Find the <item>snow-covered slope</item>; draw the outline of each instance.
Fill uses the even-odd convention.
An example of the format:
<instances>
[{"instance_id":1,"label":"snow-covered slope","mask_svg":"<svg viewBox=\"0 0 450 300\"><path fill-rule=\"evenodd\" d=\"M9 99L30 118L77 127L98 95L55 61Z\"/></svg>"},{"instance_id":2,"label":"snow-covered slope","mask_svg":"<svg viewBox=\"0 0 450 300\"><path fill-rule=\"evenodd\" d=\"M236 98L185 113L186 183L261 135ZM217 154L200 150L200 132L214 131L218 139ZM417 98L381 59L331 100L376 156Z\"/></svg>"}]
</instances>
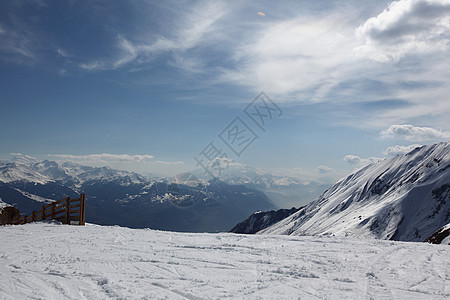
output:
<instances>
[{"instance_id":1,"label":"snow-covered slope","mask_svg":"<svg viewBox=\"0 0 450 300\"><path fill-rule=\"evenodd\" d=\"M32 165L19 162L6 162L4 163L0 163L0 182L8 183L11 182L24 180L24 181L42 184L45 184L52 181L50 177L45 175L41 173L37 170L32 167Z\"/></svg>"},{"instance_id":2,"label":"snow-covered slope","mask_svg":"<svg viewBox=\"0 0 450 300\"><path fill-rule=\"evenodd\" d=\"M320 235L352 236L357 237L370 237L406 241L423 241L435 231L450 221L450 143L441 143L415 149L407 154L394 157L365 167L341 180L316 200L298 212L261 232L263 234Z\"/></svg>"},{"instance_id":3,"label":"snow-covered slope","mask_svg":"<svg viewBox=\"0 0 450 300\"><path fill-rule=\"evenodd\" d=\"M188 234L116 227L88 226L83 227L40 223L17 226L0 227L0 298L5 300L38 299L272 299L450 299L450 247L442 245L328 237L311 237L220 234Z\"/></svg>"}]
</instances>

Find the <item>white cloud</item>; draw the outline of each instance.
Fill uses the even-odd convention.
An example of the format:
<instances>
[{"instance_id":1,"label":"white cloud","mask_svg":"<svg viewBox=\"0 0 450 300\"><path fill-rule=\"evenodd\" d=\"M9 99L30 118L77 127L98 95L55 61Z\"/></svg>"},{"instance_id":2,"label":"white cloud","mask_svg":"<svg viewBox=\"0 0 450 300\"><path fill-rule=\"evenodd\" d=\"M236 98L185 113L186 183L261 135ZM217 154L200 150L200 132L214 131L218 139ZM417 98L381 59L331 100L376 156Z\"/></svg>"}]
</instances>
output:
<instances>
[{"instance_id":1,"label":"white cloud","mask_svg":"<svg viewBox=\"0 0 450 300\"><path fill-rule=\"evenodd\" d=\"M323 165L322 165L318 167L317 166L316 171L323 174L328 173L334 172L332 171L334 170L330 167Z\"/></svg>"},{"instance_id":2,"label":"white cloud","mask_svg":"<svg viewBox=\"0 0 450 300\"><path fill-rule=\"evenodd\" d=\"M98 70L105 69L105 65L103 63L97 62L94 62L90 63L84 63L80 64L80 68L87 70L91 70L93 71Z\"/></svg>"},{"instance_id":3,"label":"white cloud","mask_svg":"<svg viewBox=\"0 0 450 300\"><path fill-rule=\"evenodd\" d=\"M66 58L70 58L71 56L68 52L63 49L59 48L58 48L55 50L58 56Z\"/></svg>"},{"instance_id":4,"label":"white cloud","mask_svg":"<svg viewBox=\"0 0 450 300\"><path fill-rule=\"evenodd\" d=\"M162 10L163 14L173 14L174 21L155 33L147 33L133 28L129 31L117 29L116 48L117 52L112 56L79 64L81 68L92 71L133 67L129 70L144 70L154 59L164 57L167 64L189 75L209 74L201 84L231 83L256 91L263 90L279 100L315 103L325 101L335 105L348 112L335 120L367 127L379 127L388 124L410 123L415 118L432 116L433 126L445 126L446 117L450 111L450 103L447 99L450 89L446 83L450 78L448 71L450 36L450 21L447 10L449 1L418 1L402 0L391 3L381 14L378 8L382 5L372 5L378 9L368 20L360 8L349 5L344 9L332 6L320 13L311 8L287 12L283 8L271 9L270 18L257 16L253 20L247 13L248 5L243 4L237 9L227 2L200 2L185 10L176 9ZM401 106L385 108L369 113L358 105L367 102L381 102L387 99L398 99L406 104ZM263 4L260 11L270 11ZM221 59L219 63L210 57ZM431 79L437 83L429 85ZM253 16L256 12L251 8Z\"/></svg>"},{"instance_id":5,"label":"white cloud","mask_svg":"<svg viewBox=\"0 0 450 300\"><path fill-rule=\"evenodd\" d=\"M429 127L417 127L412 125L408 125L392 125L387 129L380 132L381 137L386 138L399 138L411 141L442 141L450 139L450 132L442 131Z\"/></svg>"},{"instance_id":6,"label":"white cloud","mask_svg":"<svg viewBox=\"0 0 450 300\"><path fill-rule=\"evenodd\" d=\"M352 155L347 155L344 157L344 161L345 161L351 164L358 164L361 160L362 159L358 156Z\"/></svg>"},{"instance_id":7,"label":"white cloud","mask_svg":"<svg viewBox=\"0 0 450 300\"><path fill-rule=\"evenodd\" d=\"M67 74L67 70L63 68L59 70L58 69L58 74L62 77L66 75Z\"/></svg>"},{"instance_id":8,"label":"white cloud","mask_svg":"<svg viewBox=\"0 0 450 300\"><path fill-rule=\"evenodd\" d=\"M343 16L314 17L298 16L298 17L286 20L268 23L260 27L260 31L254 33L254 40L245 41L235 54L235 60L237 68L223 71L223 79L241 83L259 89L263 89L271 94L277 94L294 93L306 89L322 86L322 90L318 91L319 96L327 91L329 87L336 83L337 70L334 69L351 56L354 45L351 27L342 22Z\"/></svg>"},{"instance_id":9,"label":"white cloud","mask_svg":"<svg viewBox=\"0 0 450 300\"><path fill-rule=\"evenodd\" d=\"M362 25L356 29L357 36L364 40L364 44L355 49L355 54L369 57L374 60L382 62L391 61L397 61L407 54L421 54L439 51L447 51L449 48L450 34L450 2L447 0L424 0L420 1L414 0L401 0L392 2L387 9L378 15L369 19Z\"/></svg>"},{"instance_id":10,"label":"white cloud","mask_svg":"<svg viewBox=\"0 0 450 300\"><path fill-rule=\"evenodd\" d=\"M404 146L397 145L389 147L382 153L386 155L391 155L404 154L408 153L416 148L423 146L419 144L412 144L414 145Z\"/></svg>"},{"instance_id":11,"label":"white cloud","mask_svg":"<svg viewBox=\"0 0 450 300\"><path fill-rule=\"evenodd\" d=\"M151 162L152 164L163 165L181 165L185 163L181 161L162 161L158 160L158 161Z\"/></svg>"},{"instance_id":12,"label":"white cloud","mask_svg":"<svg viewBox=\"0 0 450 300\"><path fill-rule=\"evenodd\" d=\"M94 163L95 164L123 163L142 163L154 165L182 165L185 163L181 161L165 161L159 160L153 161L154 156L150 155L140 155L118 154L113 154L104 153L100 154L77 155L63 154L52 154L46 155L57 159L67 161L75 161L81 163L90 164Z\"/></svg>"},{"instance_id":13,"label":"white cloud","mask_svg":"<svg viewBox=\"0 0 450 300\"><path fill-rule=\"evenodd\" d=\"M235 66L222 70L222 80L245 86L255 91L264 90L275 98L304 102L329 102L346 111L336 118L337 122L341 121L365 127L379 127L385 124L408 123L417 118L426 118L434 121L433 126L446 126L450 105L448 98L450 92L448 67L449 63L450 27L449 1L417 1L402 0L393 3L383 12L361 22L353 22L362 15L359 9L336 10L330 9L324 15L310 14L306 16L301 11L291 18L272 18L254 28L248 39L241 42L234 54ZM379 107L378 112L369 111L362 104L366 102L381 102L387 99L397 99L405 105L393 107Z\"/></svg>"},{"instance_id":14,"label":"white cloud","mask_svg":"<svg viewBox=\"0 0 450 300\"><path fill-rule=\"evenodd\" d=\"M317 0L287 6L261 2L257 8L247 2L201 1L190 5L156 4L145 1L130 1L129 8L137 18L120 27L108 17L100 20L108 28L105 41L109 41L113 31L112 44L100 44L95 46L108 48L99 56L87 56L71 47L71 54L58 46L65 44L54 40L51 34L41 36L42 28L21 25L15 26L3 20L0 26L0 52L14 51L12 56L37 60L48 56L39 54L45 50L57 51L59 57L71 57L71 63L58 67L60 75L76 74L70 69L74 66L87 71L112 70L126 70L136 72L127 80L146 85L151 77L152 84L167 83L180 85L194 81L192 89L226 83L246 88L251 93L263 90L277 100L314 103L329 102L329 111L341 110L330 120L365 127L384 128L385 124L399 124L425 120L433 127L447 126L450 111L449 65L450 26L449 1L422 1L402 0L393 2L383 12L383 4L373 2L363 9L353 2L343 5L317 5ZM366 102L381 102L387 99L400 99L406 105L371 111L362 105ZM153 75L166 66L178 68L179 74L163 71L156 81ZM149 18L145 11L155 11L161 18ZM115 19L117 10L106 10ZM157 59L159 64L149 72L138 71L148 71ZM257 11L267 13L267 17L258 16ZM97 48L88 53L99 53Z\"/></svg>"},{"instance_id":15,"label":"white cloud","mask_svg":"<svg viewBox=\"0 0 450 300\"><path fill-rule=\"evenodd\" d=\"M103 153L101 154L75 155L65 154L50 154L47 156L65 160L80 161L87 162L91 161L92 162L120 162L145 161L155 158L151 155L140 155L118 154L111 154Z\"/></svg>"},{"instance_id":16,"label":"white cloud","mask_svg":"<svg viewBox=\"0 0 450 300\"><path fill-rule=\"evenodd\" d=\"M375 157L362 158L358 156L354 155L346 155L343 160L354 166L357 168L359 168L365 166L369 164L375 163L381 160L383 160L383 158Z\"/></svg>"}]
</instances>

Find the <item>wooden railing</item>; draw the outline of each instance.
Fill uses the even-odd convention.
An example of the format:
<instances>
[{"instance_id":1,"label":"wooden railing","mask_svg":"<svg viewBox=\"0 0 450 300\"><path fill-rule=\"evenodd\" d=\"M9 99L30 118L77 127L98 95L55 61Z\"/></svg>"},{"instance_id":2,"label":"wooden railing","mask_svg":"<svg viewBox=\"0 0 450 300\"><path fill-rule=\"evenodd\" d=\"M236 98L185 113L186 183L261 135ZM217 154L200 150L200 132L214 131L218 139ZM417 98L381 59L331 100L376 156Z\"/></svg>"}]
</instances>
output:
<instances>
[{"instance_id":1,"label":"wooden railing","mask_svg":"<svg viewBox=\"0 0 450 300\"><path fill-rule=\"evenodd\" d=\"M72 199L68 197L62 199L43 206L40 211L33 211L32 215L24 215L19 218L17 224L24 224L37 221L50 220L56 220L62 222L63 224L76 225L85 225L85 194L81 194L80 198Z\"/></svg>"}]
</instances>

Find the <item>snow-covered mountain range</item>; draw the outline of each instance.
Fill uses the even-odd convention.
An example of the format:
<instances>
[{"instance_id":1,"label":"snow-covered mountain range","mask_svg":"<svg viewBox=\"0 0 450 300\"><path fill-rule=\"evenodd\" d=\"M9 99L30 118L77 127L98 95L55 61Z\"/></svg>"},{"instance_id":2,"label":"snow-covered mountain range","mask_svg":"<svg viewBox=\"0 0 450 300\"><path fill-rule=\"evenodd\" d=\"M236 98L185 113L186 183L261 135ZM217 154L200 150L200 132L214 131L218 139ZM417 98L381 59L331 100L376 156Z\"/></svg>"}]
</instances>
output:
<instances>
[{"instance_id":1,"label":"snow-covered mountain range","mask_svg":"<svg viewBox=\"0 0 450 300\"><path fill-rule=\"evenodd\" d=\"M175 179L150 178L131 172L116 170L106 167L90 167L68 162L43 161L27 156L20 156L13 161L0 162L0 201L17 207L23 213L29 214L34 210L39 210L43 204L66 197L76 197L81 193L87 193L86 220L93 223L134 227L147 227L158 229L180 231L227 231L237 223L255 211L276 208L263 192L241 185L231 185L218 181L195 181L180 185Z\"/></svg>"},{"instance_id":2,"label":"snow-covered mountain range","mask_svg":"<svg viewBox=\"0 0 450 300\"><path fill-rule=\"evenodd\" d=\"M332 185L331 184L318 181L304 180L294 177L276 173L262 169L258 169L251 166L240 163L232 162L223 170L219 177L220 180L231 185L241 185L262 191L274 202L277 207L284 208L299 207L307 204L314 200L328 188ZM200 168L189 173L182 174L185 178L191 175L203 181L208 179Z\"/></svg>"},{"instance_id":3,"label":"snow-covered mountain range","mask_svg":"<svg viewBox=\"0 0 450 300\"><path fill-rule=\"evenodd\" d=\"M315 235L324 235L366 237L406 241L423 241L441 227L450 222L450 143L446 142L417 148L409 153L393 157L365 167L340 180L317 199L296 213L260 232L262 234Z\"/></svg>"},{"instance_id":4,"label":"snow-covered mountain range","mask_svg":"<svg viewBox=\"0 0 450 300\"><path fill-rule=\"evenodd\" d=\"M39 184L46 184L52 182L56 182L67 185L75 189L80 186L90 181L101 180L105 181L122 180L123 184L140 183L148 182L147 178L136 173L112 169L108 167L95 167L83 166L75 163L67 162L59 162L46 160L42 161L32 157L24 155L18 156L17 154L11 162L0 162L0 182L8 183L12 182L23 181Z\"/></svg>"}]
</instances>

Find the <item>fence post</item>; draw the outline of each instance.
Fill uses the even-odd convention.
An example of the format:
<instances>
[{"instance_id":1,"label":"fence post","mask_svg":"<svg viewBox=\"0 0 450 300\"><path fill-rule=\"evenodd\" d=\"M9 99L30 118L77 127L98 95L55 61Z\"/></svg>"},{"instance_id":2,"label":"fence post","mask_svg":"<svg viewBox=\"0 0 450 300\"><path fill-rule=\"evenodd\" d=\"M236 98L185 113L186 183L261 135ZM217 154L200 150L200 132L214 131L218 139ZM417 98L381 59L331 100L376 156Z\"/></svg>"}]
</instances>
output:
<instances>
[{"instance_id":1,"label":"fence post","mask_svg":"<svg viewBox=\"0 0 450 300\"><path fill-rule=\"evenodd\" d=\"M46 217L45 218L46 210L46 206L43 206L42 211L42 221L45 221Z\"/></svg>"},{"instance_id":2,"label":"fence post","mask_svg":"<svg viewBox=\"0 0 450 300\"><path fill-rule=\"evenodd\" d=\"M32 222L36 221L36 211L33 211L32 216L32 221L31 219Z\"/></svg>"},{"instance_id":3,"label":"fence post","mask_svg":"<svg viewBox=\"0 0 450 300\"><path fill-rule=\"evenodd\" d=\"M51 205L51 219L54 220L55 218L55 206L56 206L55 202L52 202Z\"/></svg>"},{"instance_id":4,"label":"fence post","mask_svg":"<svg viewBox=\"0 0 450 300\"><path fill-rule=\"evenodd\" d=\"M65 203L65 220L66 224L70 225L70 199L71 198L67 197Z\"/></svg>"},{"instance_id":5,"label":"fence post","mask_svg":"<svg viewBox=\"0 0 450 300\"><path fill-rule=\"evenodd\" d=\"M19 225L20 224L20 220L22 216L21 215L19 211L19 213L18 218L14 224L15 225Z\"/></svg>"},{"instance_id":6,"label":"fence post","mask_svg":"<svg viewBox=\"0 0 450 300\"><path fill-rule=\"evenodd\" d=\"M85 202L86 196L85 194L81 194L80 197L80 210L79 225L85 226Z\"/></svg>"}]
</instances>

